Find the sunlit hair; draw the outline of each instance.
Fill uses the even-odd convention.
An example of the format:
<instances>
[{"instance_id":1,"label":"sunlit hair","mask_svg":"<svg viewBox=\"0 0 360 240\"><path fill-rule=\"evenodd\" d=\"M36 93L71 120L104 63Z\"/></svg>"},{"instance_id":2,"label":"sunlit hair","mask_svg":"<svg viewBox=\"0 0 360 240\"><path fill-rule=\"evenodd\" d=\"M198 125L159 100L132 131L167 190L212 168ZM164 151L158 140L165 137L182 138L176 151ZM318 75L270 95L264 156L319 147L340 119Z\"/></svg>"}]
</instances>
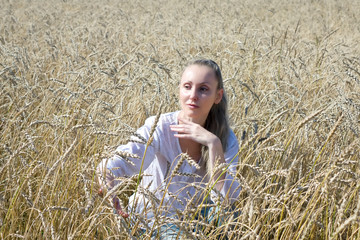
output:
<instances>
[{"instance_id":1,"label":"sunlit hair","mask_svg":"<svg viewBox=\"0 0 360 240\"><path fill-rule=\"evenodd\" d=\"M230 127L229 127L227 99L224 88L223 84L223 80L220 68L213 60L207 59L195 59L187 64L186 68L192 65L206 66L210 68L214 71L216 78L218 82L217 89L223 89L224 92L221 100L218 104L214 104L210 110L210 111L204 125L205 129L206 129L216 135L220 140L222 144L223 151L225 152L227 148L228 139ZM202 155L203 159L207 162L208 158L208 151L207 147L202 146Z\"/></svg>"}]
</instances>

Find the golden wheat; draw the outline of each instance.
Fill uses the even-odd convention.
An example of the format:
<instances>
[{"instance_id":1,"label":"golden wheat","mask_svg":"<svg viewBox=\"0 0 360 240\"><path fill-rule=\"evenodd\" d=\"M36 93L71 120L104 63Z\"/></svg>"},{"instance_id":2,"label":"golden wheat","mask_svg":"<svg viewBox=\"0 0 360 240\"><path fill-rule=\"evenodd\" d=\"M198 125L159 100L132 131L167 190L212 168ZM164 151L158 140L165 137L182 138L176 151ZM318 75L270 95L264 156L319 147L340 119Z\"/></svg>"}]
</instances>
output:
<instances>
[{"instance_id":1,"label":"golden wheat","mask_svg":"<svg viewBox=\"0 0 360 240\"><path fill-rule=\"evenodd\" d=\"M291 1L206 1L105 1L21 1L3 0L0 11L0 238L51 239L147 239L157 234L162 224L176 223L185 239L213 239L225 235L231 239L360 239L359 195L360 169L359 159L360 113L360 33L358 23L359 1ZM97 193L96 167L102 159L118 154L129 162L140 161L143 157L113 150L120 144L132 141L150 145L152 138L144 139L134 131L150 116L157 115L149 136L156 134L156 124L160 113L178 110L177 87L182 69L189 60L199 56L211 58L220 64L229 101L229 112L233 129L240 142L239 164L235 178L241 182L242 190L233 210L225 214L228 205L218 198L212 206L218 206L226 220L221 226L215 227L201 217L195 217L207 203L199 204L195 196L190 196L183 212L178 212L176 220L165 216L168 210L154 194L138 184L142 174L129 178L115 179L120 183L102 198ZM117 195L127 208L126 198L135 190L150 200L147 209L157 213L153 227L145 214L132 213L128 220L114 214L112 204L107 200L111 193ZM167 178L179 175L187 178L191 175L180 171L180 166L184 161L197 168L197 164L183 154ZM194 186L199 194L206 194L210 187ZM203 230L193 232L195 226Z\"/></svg>"}]
</instances>

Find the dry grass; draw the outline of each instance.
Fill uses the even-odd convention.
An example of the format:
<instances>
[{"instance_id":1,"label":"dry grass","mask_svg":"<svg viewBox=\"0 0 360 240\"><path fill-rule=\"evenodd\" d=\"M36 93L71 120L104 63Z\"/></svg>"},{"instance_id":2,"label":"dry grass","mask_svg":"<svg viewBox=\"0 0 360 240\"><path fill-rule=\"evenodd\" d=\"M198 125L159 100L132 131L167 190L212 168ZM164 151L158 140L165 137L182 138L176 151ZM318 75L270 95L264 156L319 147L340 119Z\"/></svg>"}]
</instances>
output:
<instances>
[{"instance_id":1,"label":"dry grass","mask_svg":"<svg viewBox=\"0 0 360 240\"><path fill-rule=\"evenodd\" d=\"M220 228L215 229L201 219L194 221L191 201L186 208L186 217L179 223L188 239L196 237L188 227L197 222L207 230L198 234L198 238L214 239L222 228L231 239L360 239L360 180L359 159L360 139L360 32L359 21L360 3L356 1L279 1L212 1L206 4L195 1L161 1L144 3L140 1L21 1L1 0L0 16L0 239L92 239L132 238L141 224L146 225L147 219L140 215L133 214L127 222L113 214L110 205L96 194L95 167L110 148L127 141L130 135L149 116L161 112L173 111L179 108L176 96L179 75L184 64L194 56L210 57L221 65L230 102L230 112L233 128L240 141L238 176L244 187L236 207L242 211L238 219L231 218ZM143 237L149 237L160 224L170 220L159 217L153 229L149 227ZM153 198L145 188L136 190ZM130 220L135 226L129 229Z\"/></svg>"}]
</instances>

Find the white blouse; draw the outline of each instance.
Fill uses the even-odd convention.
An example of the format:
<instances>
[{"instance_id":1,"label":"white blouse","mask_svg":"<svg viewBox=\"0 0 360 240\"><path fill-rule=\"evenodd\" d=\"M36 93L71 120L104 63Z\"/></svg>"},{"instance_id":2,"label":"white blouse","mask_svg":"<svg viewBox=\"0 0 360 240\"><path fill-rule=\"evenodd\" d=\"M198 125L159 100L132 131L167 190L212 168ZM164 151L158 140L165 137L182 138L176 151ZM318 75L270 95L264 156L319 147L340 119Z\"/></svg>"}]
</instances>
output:
<instances>
[{"instance_id":1,"label":"white blouse","mask_svg":"<svg viewBox=\"0 0 360 240\"><path fill-rule=\"evenodd\" d=\"M102 172L105 167L112 172L115 177L125 177L139 174L144 153L143 176L140 186L152 192L156 199L150 199L148 194L141 194L142 191L138 191L136 195L136 200L132 195L129 202L131 207L135 206L133 211L147 215L148 219L154 217L154 206L150 205L156 203L155 208L161 208L160 214L169 216L173 215L180 210L182 212L189 208L190 204L200 205L206 195L206 191L198 191L205 188L208 178L204 161L199 161L200 169L191 165L185 160L181 165L179 170L180 174L172 174L182 152L178 138L174 137L174 133L170 129L170 125L174 125L178 124L178 118L179 111L160 115L153 137L152 143L145 152L146 144L135 142L130 142L117 148L118 151L126 152L139 155L140 159L128 158L135 164L130 163L117 155L108 159L104 159L98 166L98 172ZM241 188L239 182L234 178L238 161L237 154L239 150L239 145L236 137L232 130L230 130L227 149L224 154L225 160L228 165L223 187L219 195L213 190L210 198L215 201L214 197L223 199L227 194L227 198L232 204L238 198ZM153 116L148 118L143 126L138 129L136 133L140 135L147 140L156 117ZM132 140L139 140L136 136ZM160 207L159 204L164 199ZM228 172L232 172L231 176Z\"/></svg>"}]
</instances>

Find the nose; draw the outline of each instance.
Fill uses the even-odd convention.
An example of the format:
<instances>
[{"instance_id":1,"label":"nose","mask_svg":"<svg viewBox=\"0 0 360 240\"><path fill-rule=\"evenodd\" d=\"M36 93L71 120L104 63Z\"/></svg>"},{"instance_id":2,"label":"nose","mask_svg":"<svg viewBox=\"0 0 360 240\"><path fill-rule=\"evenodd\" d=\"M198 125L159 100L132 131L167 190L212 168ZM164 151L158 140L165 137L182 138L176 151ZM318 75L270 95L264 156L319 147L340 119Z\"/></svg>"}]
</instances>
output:
<instances>
[{"instance_id":1,"label":"nose","mask_svg":"<svg viewBox=\"0 0 360 240\"><path fill-rule=\"evenodd\" d=\"M190 99L195 100L197 100L198 99L197 92L195 88L192 88L190 94Z\"/></svg>"}]
</instances>

